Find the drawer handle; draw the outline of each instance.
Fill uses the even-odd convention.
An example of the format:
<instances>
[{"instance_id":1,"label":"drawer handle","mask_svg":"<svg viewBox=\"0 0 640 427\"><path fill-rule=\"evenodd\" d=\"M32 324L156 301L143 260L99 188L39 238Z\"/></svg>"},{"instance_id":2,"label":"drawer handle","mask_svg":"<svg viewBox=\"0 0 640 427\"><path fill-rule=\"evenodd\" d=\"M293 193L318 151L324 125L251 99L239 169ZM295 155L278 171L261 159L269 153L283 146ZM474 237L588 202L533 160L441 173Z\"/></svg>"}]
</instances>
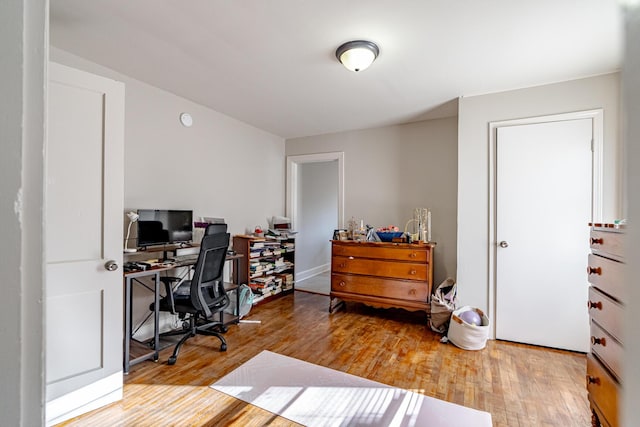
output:
<instances>
[{"instance_id":1,"label":"drawer handle","mask_svg":"<svg viewBox=\"0 0 640 427\"><path fill-rule=\"evenodd\" d=\"M603 238L591 238L591 245L594 245L603 244Z\"/></svg>"},{"instance_id":2,"label":"drawer handle","mask_svg":"<svg viewBox=\"0 0 640 427\"><path fill-rule=\"evenodd\" d=\"M340 266L341 268L345 268L346 267L346 263L341 263Z\"/></svg>"},{"instance_id":3,"label":"drawer handle","mask_svg":"<svg viewBox=\"0 0 640 427\"><path fill-rule=\"evenodd\" d=\"M410 258L416 258L417 256L418 255L414 252L410 254Z\"/></svg>"},{"instance_id":4,"label":"drawer handle","mask_svg":"<svg viewBox=\"0 0 640 427\"><path fill-rule=\"evenodd\" d=\"M586 380L587 378L587 383L590 384L600 385L600 380L598 377L594 377L589 375L587 375Z\"/></svg>"},{"instance_id":5,"label":"drawer handle","mask_svg":"<svg viewBox=\"0 0 640 427\"><path fill-rule=\"evenodd\" d=\"M416 289L412 289L409 291L409 295L415 296L417 293Z\"/></svg>"},{"instance_id":6,"label":"drawer handle","mask_svg":"<svg viewBox=\"0 0 640 427\"><path fill-rule=\"evenodd\" d=\"M347 284L343 281L341 281L339 284L339 286L343 287Z\"/></svg>"},{"instance_id":7,"label":"drawer handle","mask_svg":"<svg viewBox=\"0 0 640 427\"><path fill-rule=\"evenodd\" d=\"M602 302L600 301L595 302L591 301L588 301L588 305L587 303L589 309L595 309L602 310Z\"/></svg>"},{"instance_id":8,"label":"drawer handle","mask_svg":"<svg viewBox=\"0 0 640 427\"><path fill-rule=\"evenodd\" d=\"M602 270L601 267L593 267L589 266L588 265L587 270L588 275L595 274L600 275L602 274Z\"/></svg>"},{"instance_id":9,"label":"drawer handle","mask_svg":"<svg viewBox=\"0 0 640 427\"><path fill-rule=\"evenodd\" d=\"M604 347L606 347L606 341L605 337L600 338L594 337L596 336L591 336L591 341L592 345L600 345Z\"/></svg>"},{"instance_id":10,"label":"drawer handle","mask_svg":"<svg viewBox=\"0 0 640 427\"><path fill-rule=\"evenodd\" d=\"M417 274L417 272L414 268L413 270L410 270L410 274L413 275Z\"/></svg>"}]
</instances>

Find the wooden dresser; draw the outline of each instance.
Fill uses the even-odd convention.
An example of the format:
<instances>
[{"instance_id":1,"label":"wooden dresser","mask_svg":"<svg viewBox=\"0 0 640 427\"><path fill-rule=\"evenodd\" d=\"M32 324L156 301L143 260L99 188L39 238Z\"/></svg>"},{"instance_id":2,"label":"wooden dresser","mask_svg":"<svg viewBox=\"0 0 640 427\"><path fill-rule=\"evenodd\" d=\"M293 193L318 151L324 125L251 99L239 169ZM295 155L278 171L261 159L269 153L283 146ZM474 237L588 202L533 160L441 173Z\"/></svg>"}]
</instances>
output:
<instances>
[{"instance_id":1,"label":"wooden dresser","mask_svg":"<svg viewBox=\"0 0 640 427\"><path fill-rule=\"evenodd\" d=\"M591 251L588 261L588 279L590 283L588 307L589 312L591 343L590 352L587 357L587 384L588 396L592 412L592 426L619 426L619 401L621 397L621 367L623 352L622 327L625 296L624 281L624 241L625 235L622 230L607 226L592 226L590 242Z\"/></svg>"},{"instance_id":2,"label":"wooden dresser","mask_svg":"<svg viewBox=\"0 0 640 427\"><path fill-rule=\"evenodd\" d=\"M394 307L415 311L423 310L429 314L433 277L433 257L434 243L389 243L342 241L333 240L332 246L330 312L343 301L354 301L377 307L389 308ZM334 305L335 298L341 300Z\"/></svg>"}]
</instances>

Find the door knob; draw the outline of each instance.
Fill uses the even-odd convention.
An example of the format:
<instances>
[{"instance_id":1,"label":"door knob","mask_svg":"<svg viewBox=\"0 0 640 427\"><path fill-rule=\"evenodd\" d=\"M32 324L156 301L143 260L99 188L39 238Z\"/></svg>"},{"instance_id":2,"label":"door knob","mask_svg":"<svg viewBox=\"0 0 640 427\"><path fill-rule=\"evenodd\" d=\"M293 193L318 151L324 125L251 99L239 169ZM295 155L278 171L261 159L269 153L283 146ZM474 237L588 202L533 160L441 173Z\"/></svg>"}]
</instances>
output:
<instances>
[{"instance_id":1,"label":"door knob","mask_svg":"<svg viewBox=\"0 0 640 427\"><path fill-rule=\"evenodd\" d=\"M508 242L505 241L501 241L499 244L500 247L503 248L507 248L509 246Z\"/></svg>"},{"instance_id":2,"label":"door knob","mask_svg":"<svg viewBox=\"0 0 640 427\"><path fill-rule=\"evenodd\" d=\"M114 271L118 269L118 265L116 261L114 260L110 260L106 262L104 266L107 271Z\"/></svg>"}]
</instances>

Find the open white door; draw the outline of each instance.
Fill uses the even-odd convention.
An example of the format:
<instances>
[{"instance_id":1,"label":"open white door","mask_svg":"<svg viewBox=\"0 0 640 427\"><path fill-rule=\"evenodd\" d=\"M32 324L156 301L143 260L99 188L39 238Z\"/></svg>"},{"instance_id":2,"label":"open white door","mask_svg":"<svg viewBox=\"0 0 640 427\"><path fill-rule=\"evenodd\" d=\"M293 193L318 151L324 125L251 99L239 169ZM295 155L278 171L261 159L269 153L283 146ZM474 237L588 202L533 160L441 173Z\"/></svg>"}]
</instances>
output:
<instances>
[{"instance_id":1,"label":"open white door","mask_svg":"<svg viewBox=\"0 0 640 427\"><path fill-rule=\"evenodd\" d=\"M592 207L592 148L593 128L592 119L579 119L498 128L496 166L496 338L513 341L584 352L589 349L589 324L586 306L588 291L585 268L589 248L588 241Z\"/></svg>"},{"instance_id":2,"label":"open white door","mask_svg":"<svg viewBox=\"0 0 640 427\"><path fill-rule=\"evenodd\" d=\"M46 418L49 425L122 398L123 310L122 259L124 100L124 84L57 64L49 63L48 136L46 155L46 339Z\"/></svg>"}]
</instances>

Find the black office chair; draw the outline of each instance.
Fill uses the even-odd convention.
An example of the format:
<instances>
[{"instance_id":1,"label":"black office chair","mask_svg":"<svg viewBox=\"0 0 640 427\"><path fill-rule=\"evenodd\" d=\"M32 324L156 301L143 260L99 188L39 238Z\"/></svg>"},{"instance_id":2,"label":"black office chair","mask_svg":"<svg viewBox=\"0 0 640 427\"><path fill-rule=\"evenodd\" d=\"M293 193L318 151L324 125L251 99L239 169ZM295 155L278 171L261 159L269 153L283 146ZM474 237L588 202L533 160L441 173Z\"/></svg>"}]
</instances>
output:
<instances>
[{"instance_id":1,"label":"black office chair","mask_svg":"<svg viewBox=\"0 0 640 427\"><path fill-rule=\"evenodd\" d=\"M210 224L206 227L204 235L208 235L220 233L226 233L227 231L227 224L225 223L218 223L214 224Z\"/></svg>"},{"instance_id":2,"label":"black office chair","mask_svg":"<svg viewBox=\"0 0 640 427\"><path fill-rule=\"evenodd\" d=\"M186 327L180 331L173 331L161 334L161 336L178 335L184 334L175 347L172 355L168 360L169 365L175 364L179 351L186 340L198 334L212 336L216 336L221 342L220 351L227 351L226 341L222 335L227 329L222 322L222 317L214 321L213 316L220 313L228 306L230 301L224 289L223 278L223 271L228 248L230 235L226 233L217 233L204 236L201 243L199 255L194 270L193 278L182 282L176 289L172 290L169 283L165 283L167 294L160 301L159 310L179 315L180 319L185 320ZM153 303L150 308L153 309Z\"/></svg>"},{"instance_id":3,"label":"black office chair","mask_svg":"<svg viewBox=\"0 0 640 427\"><path fill-rule=\"evenodd\" d=\"M205 228L204 236L209 235L227 232L227 223L217 223L215 224L210 224ZM168 276L164 276L160 278L160 282L164 284L168 294L170 292L169 289L176 283L180 283L186 279L183 277Z\"/></svg>"}]
</instances>

